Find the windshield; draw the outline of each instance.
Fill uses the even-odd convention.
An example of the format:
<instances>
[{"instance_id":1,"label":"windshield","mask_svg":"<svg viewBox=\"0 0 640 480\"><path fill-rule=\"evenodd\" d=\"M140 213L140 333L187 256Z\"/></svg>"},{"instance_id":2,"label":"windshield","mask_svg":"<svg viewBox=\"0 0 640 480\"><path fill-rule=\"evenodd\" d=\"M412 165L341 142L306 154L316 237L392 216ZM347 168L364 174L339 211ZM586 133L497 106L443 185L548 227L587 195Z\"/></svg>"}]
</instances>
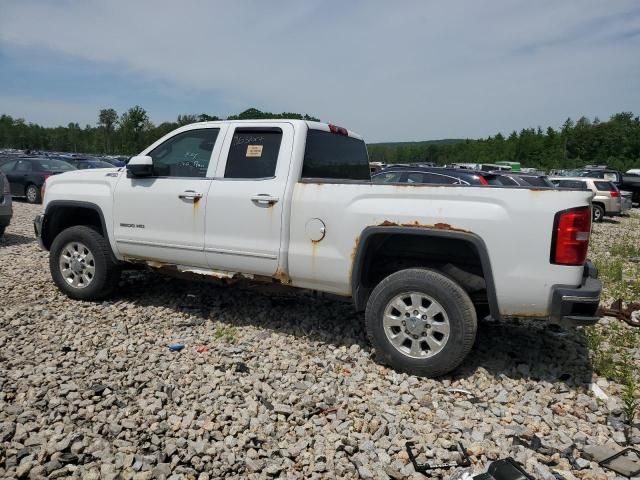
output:
<instances>
[{"instance_id":1,"label":"windshield","mask_svg":"<svg viewBox=\"0 0 640 480\"><path fill-rule=\"evenodd\" d=\"M68 171L75 170L75 167L63 161L51 159L44 160L39 160L35 162L38 166L40 171Z\"/></svg>"}]
</instances>

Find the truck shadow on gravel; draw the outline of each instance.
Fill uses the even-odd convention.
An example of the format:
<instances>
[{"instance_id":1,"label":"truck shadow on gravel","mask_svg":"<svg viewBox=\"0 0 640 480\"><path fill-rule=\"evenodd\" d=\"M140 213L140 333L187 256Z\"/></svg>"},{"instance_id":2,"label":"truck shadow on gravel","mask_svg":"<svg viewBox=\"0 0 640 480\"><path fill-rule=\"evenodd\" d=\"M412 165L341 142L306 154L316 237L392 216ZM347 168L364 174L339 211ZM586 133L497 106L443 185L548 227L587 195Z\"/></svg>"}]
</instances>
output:
<instances>
[{"instance_id":1,"label":"truck shadow on gravel","mask_svg":"<svg viewBox=\"0 0 640 480\"><path fill-rule=\"evenodd\" d=\"M177 335L208 322L218 322L223 325L236 327L251 326L337 347L357 345L366 352L373 352L365 335L363 315L355 312L351 303L299 292L293 289L270 291L269 287L237 285L227 286L173 279L142 271L124 273L124 284L116 294L118 299L131 302L139 306L152 306L169 308L186 315L189 320L177 319L174 326ZM561 384L570 389L582 388L591 382L592 370L586 339L580 331L573 329L555 331L542 321L521 320L506 322L497 322L489 319L479 322L477 339L472 350L458 370L443 378L454 379L471 377L483 370L495 377L505 376L511 379L525 379Z\"/></svg>"},{"instance_id":2,"label":"truck shadow on gravel","mask_svg":"<svg viewBox=\"0 0 640 480\"><path fill-rule=\"evenodd\" d=\"M15 245L19 245L32 243L36 241L35 237L30 237L18 234L15 234L7 232L0 239L0 247L10 246Z\"/></svg>"}]
</instances>

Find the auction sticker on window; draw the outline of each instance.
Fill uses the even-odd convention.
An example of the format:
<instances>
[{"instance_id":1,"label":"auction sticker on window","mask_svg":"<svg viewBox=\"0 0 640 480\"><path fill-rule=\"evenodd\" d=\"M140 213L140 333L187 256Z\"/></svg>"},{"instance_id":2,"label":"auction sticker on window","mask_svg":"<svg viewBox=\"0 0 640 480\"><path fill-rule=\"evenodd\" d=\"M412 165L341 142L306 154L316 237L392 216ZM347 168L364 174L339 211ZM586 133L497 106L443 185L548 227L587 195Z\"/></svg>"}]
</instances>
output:
<instances>
[{"instance_id":1,"label":"auction sticker on window","mask_svg":"<svg viewBox=\"0 0 640 480\"><path fill-rule=\"evenodd\" d=\"M263 145L248 145L247 148L246 157L262 157Z\"/></svg>"}]
</instances>

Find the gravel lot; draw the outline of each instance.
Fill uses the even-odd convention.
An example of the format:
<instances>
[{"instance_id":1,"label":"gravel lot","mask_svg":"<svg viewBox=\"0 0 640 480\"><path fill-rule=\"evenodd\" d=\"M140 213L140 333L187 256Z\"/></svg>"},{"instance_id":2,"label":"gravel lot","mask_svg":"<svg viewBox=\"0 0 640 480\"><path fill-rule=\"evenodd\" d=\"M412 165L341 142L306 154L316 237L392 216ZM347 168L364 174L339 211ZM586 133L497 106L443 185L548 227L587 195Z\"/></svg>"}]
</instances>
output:
<instances>
[{"instance_id":1,"label":"gravel lot","mask_svg":"<svg viewBox=\"0 0 640 480\"><path fill-rule=\"evenodd\" d=\"M484 323L471 356L452 377L430 380L397 373L374 362L363 332L362 321L349 304L298 294L273 294L254 287L225 287L174 280L142 271L127 273L114 299L99 304L68 300L53 286L48 269L48 253L38 250L31 224L40 207L17 202L14 219L0 247L0 477L39 478L268 478L426 478L414 472L404 449L406 440L415 440L422 461L437 463L457 458L449 449L460 440L473 458L472 471L483 472L491 460L513 455L535 478L553 479L552 470L569 479L614 479L616 475L580 458L578 470L553 451L536 452L514 440L516 436L529 443L535 434L546 448L562 450L575 443L579 451L586 444L623 444L619 386L592 374L585 336L576 330L560 334L539 323ZM594 249L606 248L608 240L630 229L640 230L639 217L596 225ZM593 379L610 396L608 401L595 400L588 388ZM182 352L169 352L168 344L185 343ZM449 478L455 469L440 471L432 478ZM640 432L634 428L631 441L640 441ZM631 353L640 362L640 349Z\"/></svg>"}]
</instances>

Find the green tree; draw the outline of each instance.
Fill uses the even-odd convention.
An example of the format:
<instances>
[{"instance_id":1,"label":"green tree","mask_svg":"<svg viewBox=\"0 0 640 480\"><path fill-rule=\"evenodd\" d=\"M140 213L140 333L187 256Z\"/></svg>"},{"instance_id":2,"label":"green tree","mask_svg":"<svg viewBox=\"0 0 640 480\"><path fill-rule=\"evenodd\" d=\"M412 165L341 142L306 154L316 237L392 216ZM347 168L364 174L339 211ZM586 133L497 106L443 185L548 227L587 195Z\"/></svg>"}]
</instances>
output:
<instances>
[{"instance_id":1,"label":"green tree","mask_svg":"<svg viewBox=\"0 0 640 480\"><path fill-rule=\"evenodd\" d=\"M98 121L98 125L103 129L104 133L104 147L106 153L110 153L111 149L111 141L115 126L118 119L118 115L115 109L111 108L106 109L101 109L99 112Z\"/></svg>"},{"instance_id":2,"label":"green tree","mask_svg":"<svg viewBox=\"0 0 640 480\"><path fill-rule=\"evenodd\" d=\"M119 122L119 131L122 141L122 149L127 152L138 152L144 148L144 141L143 134L146 129L152 129L147 112L141 107L136 105L121 115Z\"/></svg>"}]
</instances>

